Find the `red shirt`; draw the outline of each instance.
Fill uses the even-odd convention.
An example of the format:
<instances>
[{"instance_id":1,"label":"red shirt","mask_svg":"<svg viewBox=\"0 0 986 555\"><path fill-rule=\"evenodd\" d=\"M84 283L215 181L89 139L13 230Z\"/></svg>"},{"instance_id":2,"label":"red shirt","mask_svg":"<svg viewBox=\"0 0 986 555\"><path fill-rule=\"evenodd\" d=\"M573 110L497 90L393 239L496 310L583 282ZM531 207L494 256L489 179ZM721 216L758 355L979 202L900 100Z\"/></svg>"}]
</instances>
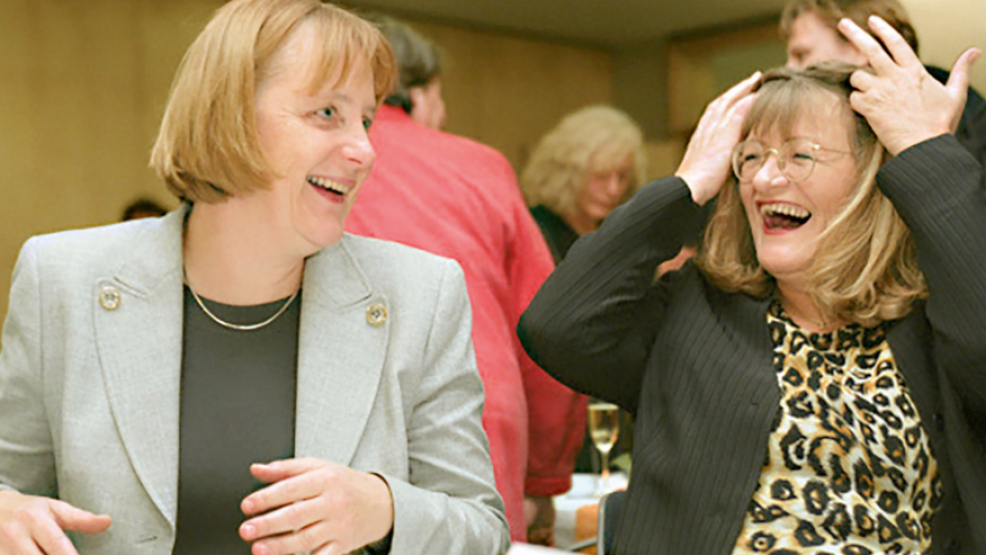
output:
<instances>
[{"instance_id":1,"label":"red shirt","mask_svg":"<svg viewBox=\"0 0 986 555\"><path fill-rule=\"evenodd\" d=\"M486 397L482 422L488 436L498 491L503 497L513 540L526 540L523 506L523 495L560 495L569 488L575 455L581 446L585 424L585 399L553 380L530 360L520 346L515 333L518 318L553 267L552 257L523 200L512 167L498 151L468 139L419 126L402 109L384 105L379 109L369 135L378 157L345 224L350 233L395 241L453 259L463 267L473 312L472 338Z\"/></svg>"}]
</instances>

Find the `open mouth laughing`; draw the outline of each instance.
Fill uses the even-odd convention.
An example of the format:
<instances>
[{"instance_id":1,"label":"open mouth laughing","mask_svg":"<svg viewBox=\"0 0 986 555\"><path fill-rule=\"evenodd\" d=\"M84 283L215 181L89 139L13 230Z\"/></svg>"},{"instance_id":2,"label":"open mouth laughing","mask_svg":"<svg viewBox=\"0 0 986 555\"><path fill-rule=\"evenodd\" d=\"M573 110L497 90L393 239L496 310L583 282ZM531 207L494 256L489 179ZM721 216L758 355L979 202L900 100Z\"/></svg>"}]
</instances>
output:
<instances>
[{"instance_id":1,"label":"open mouth laughing","mask_svg":"<svg viewBox=\"0 0 986 555\"><path fill-rule=\"evenodd\" d=\"M313 176L309 176L305 179L312 185L323 190L342 196L345 196L350 191L351 187L329 179Z\"/></svg>"},{"instance_id":2,"label":"open mouth laughing","mask_svg":"<svg viewBox=\"0 0 986 555\"><path fill-rule=\"evenodd\" d=\"M759 207L765 226L768 230L791 230L799 228L810 220L811 216L811 212L802 207L790 204L782 203L762 203Z\"/></svg>"}]
</instances>

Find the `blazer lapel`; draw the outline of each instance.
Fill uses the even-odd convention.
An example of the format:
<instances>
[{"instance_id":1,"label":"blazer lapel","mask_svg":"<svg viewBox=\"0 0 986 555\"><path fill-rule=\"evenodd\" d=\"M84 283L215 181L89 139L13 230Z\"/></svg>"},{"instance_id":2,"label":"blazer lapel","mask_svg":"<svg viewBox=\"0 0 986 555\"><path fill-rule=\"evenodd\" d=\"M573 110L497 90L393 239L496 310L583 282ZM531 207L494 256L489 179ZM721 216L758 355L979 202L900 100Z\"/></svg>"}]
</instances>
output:
<instances>
[{"instance_id":1,"label":"blazer lapel","mask_svg":"<svg viewBox=\"0 0 986 555\"><path fill-rule=\"evenodd\" d=\"M382 294L374 292L350 249L351 238L345 236L341 241L309 258L305 270L299 340L295 451L297 456L312 456L347 465L351 463L375 400L382 372L393 311Z\"/></svg>"},{"instance_id":2,"label":"blazer lapel","mask_svg":"<svg viewBox=\"0 0 986 555\"><path fill-rule=\"evenodd\" d=\"M177 507L178 450L180 369L182 348L182 226L186 211L184 207L169 215L126 246L136 253L113 272L97 281L94 312L96 347L113 417L135 472L156 506L174 527Z\"/></svg>"}]
</instances>

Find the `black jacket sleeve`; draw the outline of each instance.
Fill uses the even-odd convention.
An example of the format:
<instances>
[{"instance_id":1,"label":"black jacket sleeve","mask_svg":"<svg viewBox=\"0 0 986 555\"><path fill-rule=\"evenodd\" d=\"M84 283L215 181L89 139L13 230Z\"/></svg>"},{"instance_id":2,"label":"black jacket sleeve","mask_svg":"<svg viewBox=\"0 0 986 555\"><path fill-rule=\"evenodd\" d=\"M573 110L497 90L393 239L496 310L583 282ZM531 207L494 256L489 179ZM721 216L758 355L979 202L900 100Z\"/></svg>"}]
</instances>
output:
<instances>
[{"instance_id":1,"label":"black jacket sleeve","mask_svg":"<svg viewBox=\"0 0 986 555\"><path fill-rule=\"evenodd\" d=\"M701 208L692 201L689 190L682 180L671 176L646 185L628 202L611 213L599 230L580 238L539 291L521 318L518 331L523 346L535 362L560 381L581 392L615 402L634 413L647 359L660 323L664 305L664 284L654 284L656 266L677 254L684 240L695 235L701 221Z\"/></svg>"}]
</instances>

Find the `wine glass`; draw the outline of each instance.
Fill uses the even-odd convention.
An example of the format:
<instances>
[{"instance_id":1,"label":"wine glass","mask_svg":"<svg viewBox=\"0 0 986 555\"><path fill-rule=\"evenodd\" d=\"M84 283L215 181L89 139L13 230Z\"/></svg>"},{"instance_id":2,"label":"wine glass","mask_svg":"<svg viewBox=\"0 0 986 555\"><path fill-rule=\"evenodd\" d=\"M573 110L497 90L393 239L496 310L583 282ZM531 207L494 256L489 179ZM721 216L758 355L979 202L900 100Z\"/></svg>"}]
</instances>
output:
<instances>
[{"instance_id":1,"label":"wine glass","mask_svg":"<svg viewBox=\"0 0 986 555\"><path fill-rule=\"evenodd\" d=\"M588 421L590 436L596 448L600 452L602 460L601 473L594 495L600 496L608 493L609 483L609 454L615 443L619 431L618 408L615 404L593 398L588 405Z\"/></svg>"}]
</instances>

